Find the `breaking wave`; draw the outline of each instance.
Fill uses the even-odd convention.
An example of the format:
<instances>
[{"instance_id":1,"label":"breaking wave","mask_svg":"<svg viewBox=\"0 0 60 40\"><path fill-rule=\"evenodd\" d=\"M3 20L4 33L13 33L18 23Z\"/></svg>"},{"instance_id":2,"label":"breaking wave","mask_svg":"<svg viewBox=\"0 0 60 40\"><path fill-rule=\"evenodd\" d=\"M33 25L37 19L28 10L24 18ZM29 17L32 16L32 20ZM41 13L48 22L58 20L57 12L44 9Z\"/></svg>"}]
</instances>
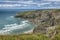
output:
<instances>
[{"instance_id":1,"label":"breaking wave","mask_svg":"<svg viewBox=\"0 0 60 40\"><path fill-rule=\"evenodd\" d=\"M26 24L28 23L25 23L29 21L22 21L22 24L19 25L15 23L14 24L10 24L4 25L4 29L3 27L1 31L0 29L0 34L10 34L11 31L19 29L23 29L27 27L28 26L30 26Z\"/></svg>"},{"instance_id":2,"label":"breaking wave","mask_svg":"<svg viewBox=\"0 0 60 40\"><path fill-rule=\"evenodd\" d=\"M31 24L30 25L28 20L24 20L24 21L20 20L21 22L20 22L21 24L19 24L15 22L9 24L9 23L4 25L4 27L2 29L0 29L0 35L7 35L7 34L12 34L12 31L14 33L13 31L18 31L17 33L19 33L21 30L23 33L29 33L32 32L33 28ZM7 21L9 21L10 20L10 22L12 21L17 20L14 18L14 16L11 16L6 18ZM19 21L18 21L19 22ZM18 30L19 30L19 31ZM23 30L23 31L22 30Z\"/></svg>"}]
</instances>

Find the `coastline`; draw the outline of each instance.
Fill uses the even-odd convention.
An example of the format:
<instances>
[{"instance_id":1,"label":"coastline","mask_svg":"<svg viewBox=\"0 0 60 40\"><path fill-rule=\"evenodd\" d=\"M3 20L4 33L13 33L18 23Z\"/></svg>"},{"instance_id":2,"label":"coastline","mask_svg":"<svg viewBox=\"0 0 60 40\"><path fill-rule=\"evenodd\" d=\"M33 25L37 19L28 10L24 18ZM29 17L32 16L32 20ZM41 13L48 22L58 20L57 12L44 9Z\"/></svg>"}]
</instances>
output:
<instances>
[{"instance_id":1,"label":"coastline","mask_svg":"<svg viewBox=\"0 0 60 40\"><path fill-rule=\"evenodd\" d=\"M34 29L33 31L33 33L43 33L43 34L47 34L48 35L47 33L49 33L48 31L50 31L50 30L55 30L55 29L49 29L51 27L51 28L54 28L53 26L55 26L59 24L59 22L56 21L60 20L59 18L60 18L60 17L57 16L60 16L59 12L60 13L60 10L59 9L53 10L53 9L50 9L50 10L34 10L34 11L27 11L27 12L22 12L21 14L17 13L17 15L15 17L17 18L23 18L34 24L37 25ZM54 34L52 33L53 31L51 33ZM50 35L50 34L49 35Z\"/></svg>"}]
</instances>

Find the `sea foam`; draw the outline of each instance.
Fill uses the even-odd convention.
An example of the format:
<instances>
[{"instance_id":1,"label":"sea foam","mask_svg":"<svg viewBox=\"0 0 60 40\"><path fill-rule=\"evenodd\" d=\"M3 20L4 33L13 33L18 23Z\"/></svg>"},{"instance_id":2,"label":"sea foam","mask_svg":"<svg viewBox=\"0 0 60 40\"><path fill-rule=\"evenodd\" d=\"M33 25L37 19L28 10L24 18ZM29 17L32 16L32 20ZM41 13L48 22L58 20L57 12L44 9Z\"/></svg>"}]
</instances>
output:
<instances>
[{"instance_id":1,"label":"sea foam","mask_svg":"<svg viewBox=\"0 0 60 40\"><path fill-rule=\"evenodd\" d=\"M4 25L4 29L3 27L1 31L0 29L0 34L10 34L11 31L19 29L23 29L27 27L28 26L26 22L28 22L27 19L26 21L22 21L22 24L18 25L17 23Z\"/></svg>"}]
</instances>

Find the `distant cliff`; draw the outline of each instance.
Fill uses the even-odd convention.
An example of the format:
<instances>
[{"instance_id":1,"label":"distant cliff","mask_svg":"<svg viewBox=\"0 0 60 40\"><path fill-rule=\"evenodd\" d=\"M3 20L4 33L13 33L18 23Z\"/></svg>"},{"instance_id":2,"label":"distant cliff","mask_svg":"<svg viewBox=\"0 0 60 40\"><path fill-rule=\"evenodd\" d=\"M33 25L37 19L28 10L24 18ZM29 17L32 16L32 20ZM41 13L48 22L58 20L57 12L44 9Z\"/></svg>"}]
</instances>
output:
<instances>
[{"instance_id":1,"label":"distant cliff","mask_svg":"<svg viewBox=\"0 0 60 40\"><path fill-rule=\"evenodd\" d=\"M57 31L56 28L58 28L57 25L60 25L60 10L58 9L52 10L54 9L49 9L51 10L37 10L29 11L25 12L17 13L15 17L18 18L23 18L28 20L33 23L37 26L33 31L33 33L38 33L49 34L51 36L52 35Z\"/></svg>"}]
</instances>

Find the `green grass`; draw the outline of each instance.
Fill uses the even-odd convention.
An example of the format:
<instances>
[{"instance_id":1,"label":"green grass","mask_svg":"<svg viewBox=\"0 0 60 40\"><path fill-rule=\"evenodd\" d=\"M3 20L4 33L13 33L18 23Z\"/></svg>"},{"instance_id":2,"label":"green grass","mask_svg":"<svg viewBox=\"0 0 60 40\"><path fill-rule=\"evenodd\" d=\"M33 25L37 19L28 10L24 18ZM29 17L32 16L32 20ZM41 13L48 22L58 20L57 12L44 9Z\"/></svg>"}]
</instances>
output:
<instances>
[{"instance_id":1,"label":"green grass","mask_svg":"<svg viewBox=\"0 0 60 40\"><path fill-rule=\"evenodd\" d=\"M22 34L18 35L0 35L0 40L51 40L51 39L43 34ZM60 33L56 34L55 38L52 40L60 40Z\"/></svg>"},{"instance_id":2,"label":"green grass","mask_svg":"<svg viewBox=\"0 0 60 40\"><path fill-rule=\"evenodd\" d=\"M22 17L32 15L34 13L38 13L38 12L42 13L45 12L43 13L50 12L60 12L59 8L58 10L54 10L52 9L50 10L36 10L26 11L17 13L16 17Z\"/></svg>"},{"instance_id":3,"label":"green grass","mask_svg":"<svg viewBox=\"0 0 60 40\"><path fill-rule=\"evenodd\" d=\"M23 34L21 35L3 35L5 36L1 35L0 36L0 40L48 40L50 39L42 34Z\"/></svg>"},{"instance_id":4,"label":"green grass","mask_svg":"<svg viewBox=\"0 0 60 40\"><path fill-rule=\"evenodd\" d=\"M60 33L59 33L57 34L56 35L54 40L60 40Z\"/></svg>"},{"instance_id":5,"label":"green grass","mask_svg":"<svg viewBox=\"0 0 60 40\"><path fill-rule=\"evenodd\" d=\"M34 9L33 11L29 11L23 12L19 13L21 12L17 13L19 16L24 16L32 14L32 12L36 11Z\"/></svg>"}]
</instances>

